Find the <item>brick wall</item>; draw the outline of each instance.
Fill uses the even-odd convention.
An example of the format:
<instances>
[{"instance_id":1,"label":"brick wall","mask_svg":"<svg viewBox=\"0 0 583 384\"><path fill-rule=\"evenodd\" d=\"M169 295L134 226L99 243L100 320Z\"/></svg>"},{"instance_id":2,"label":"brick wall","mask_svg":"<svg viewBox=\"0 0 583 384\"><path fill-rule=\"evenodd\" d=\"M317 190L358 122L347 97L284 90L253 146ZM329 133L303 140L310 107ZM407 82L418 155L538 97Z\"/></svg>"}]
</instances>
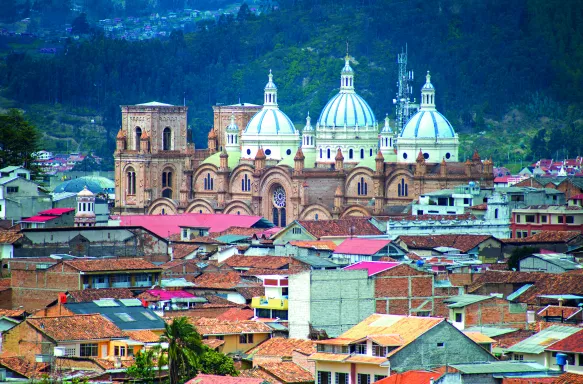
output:
<instances>
[{"instance_id":1,"label":"brick wall","mask_svg":"<svg viewBox=\"0 0 583 384\"><path fill-rule=\"evenodd\" d=\"M518 328L527 328L526 307L524 307L522 312L519 311L518 304L512 313L510 303L506 300L498 298L487 300L470 305L465 308L465 326L470 327L480 325L509 325Z\"/></svg>"},{"instance_id":2,"label":"brick wall","mask_svg":"<svg viewBox=\"0 0 583 384\"><path fill-rule=\"evenodd\" d=\"M35 362L35 354L47 354L51 353L55 345L35 329L29 325L27 321L24 321L8 331L3 335L2 342L2 350L4 354L21 356L31 362Z\"/></svg>"},{"instance_id":3,"label":"brick wall","mask_svg":"<svg viewBox=\"0 0 583 384\"><path fill-rule=\"evenodd\" d=\"M307 355L297 351L293 351L292 354L292 362L295 362L294 363L315 375L315 361L311 360L309 360L309 355Z\"/></svg>"}]
</instances>

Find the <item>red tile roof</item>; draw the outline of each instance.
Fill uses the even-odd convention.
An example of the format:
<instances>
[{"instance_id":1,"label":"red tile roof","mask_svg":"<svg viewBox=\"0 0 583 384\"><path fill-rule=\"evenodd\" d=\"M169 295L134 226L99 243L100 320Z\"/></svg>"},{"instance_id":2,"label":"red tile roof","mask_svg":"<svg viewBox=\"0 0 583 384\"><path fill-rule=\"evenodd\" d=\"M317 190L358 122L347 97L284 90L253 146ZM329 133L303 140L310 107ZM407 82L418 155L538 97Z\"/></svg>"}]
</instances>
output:
<instances>
[{"instance_id":1,"label":"red tile roof","mask_svg":"<svg viewBox=\"0 0 583 384\"><path fill-rule=\"evenodd\" d=\"M318 240L314 241L290 241L289 243L294 246L301 248L305 248L319 250L327 250L334 251L337 246L333 241L323 240Z\"/></svg>"},{"instance_id":2,"label":"red tile roof","mask_svg":"<svg viewBox=\"0 0 583 384\"><path fill-rule=\"evenodd\" d=\"M88 314L84 315L76 315L68 316L28 318L25 320L33 327L50 338L56 341L91 340L119 338L123 338L124 334L115 324L98 314Z\"/></svg>"},{"instance_id":3,"label":"red tile roof","mask_svg":"<svg viewBox=\"0 0 583 384\"><path fill-rule=\"evenodd\" d=\"M410 221L429 221L452 220L475 220L477 217L469 213L454 215L442 215L432 214L418 215L398 216L393 218L389 221L403 221L401 220Z\"/></svg>"},{"instance_id":4,"label":"red tile roof","mask_svg":"<svg viewBox=\"0 0 583 384\"><path fill-rule=\"evenodd\" d=\"M202 335L225 335L232 334L255 333L267 333L271 334L272 331L270 327L261 322L250 320L241 321L235 320L234 321L228 320L222 320L207 318L201 318L193 322L193 324L197 330Z\"/></svg>"},{"instance_id":5,"label":"red tile roof","mask_svg":"<svg viewBox=\"0 0 583 384\"><path fill-rule=\"evenodd\" d=\"M118 259L95 259L73 260L64 261L61 263L83 272L119 271L136 270L160 270L160 267L148 261L138 258L122 258ZM51 268L58 268L58 266L54 266Z\"/></svg>"},{"instance_id":6,"label":"red tile roof","mask_svg":"<svg viewBox=\"0 0 583 384\"><path fill-rule=\"evenodd\" d=\"M182 259L187 256L191 254L200 248L200 246L195 244L185 243L173 243L172 246L173 254L173 258L176 259Z\"/></svg>"},{"instance_id":7,"label":"red tile roof","mask_svg":"<svg viewBox=\"0 0 583 384\"><path fill-rule=\"evenodd\" d=\"M310 221L304 220L299 220L298 223L314 236L319 239L326 236L354 236L377 235L382 235L383 233L369 221L369 218L359 218L353 217L351 218L328 220L314 220Z\"/></svg>"},{"instance_id":8,"label":"red tile roof","mask_svg":"<svg viewBox=\"0 0 583 384\"><path fill-rule=\"evenodd\" d=\"M223 376L215 375L199 374L194 378L186 382L185 384L263 384L263 379L259 378L251 378L239 377Z\"/></svg>"},{"instance_id":9,"label":"red tile roof","mask_svg":"<svg viewBox=\"0 0 583 384\"><path fill-rule=\"evenodd\" d=\"M0 309L0 317L4 316L9 317L21 317L26 314L24 309Z\"/></svg>"},{"instance_id":10,"label":"red tile roof","mask_svg":"<svg viewBox=\"0 0 583 384\"><path fill-rule=\"evenodd\" d=\"M219 347L225 343L225 341L224 340L216 339L204 339L203 338L202 343L212 349L215 349Z\"/></svg>"},{"instance_id":11,"label":"red tile roof","mask_svg":"<svg viewBox=\"0 0 583 384\"><path fill-rule=\"evenodd\" d=\"M505 239L504 242L507 243L557 243L568 242L579 236L582 236L581 232L577 231L542 231L533 235L523 238L519 238Z\"/></svg>"},{"instance_id":12,"label":"red tile roof","mask_svg":"<svg viewBox=\"0 0 583 384\"><path fill-rule=\"evenodd\" d=\"M39 378L50 368L49 364L43 363L35 363L29 361L23 357L13 356L15 357L0 357L0 365L9 369L19 374L20 375L30 379L33 378Z\"/></svg>"},{"instance_id":13,"label":"red tile roof","mask_svg":"<svg viewBox=\"0 0 583 384\"><path fill-rule=\"evenodd\" d=\"M265 288L262 286L258 286L254 287L237 287L234 289L246 299L249 300L257 296L264 296L265 294Z\"/></svg>"},{"instance_id":14,"label":"red tile roof","mask_svg":"<svg viewBox=\"0 0 583 384\"><path fill-rule=\"evenodd\" d=\"M253 356L253 357L258 356L281 357L279 358L291 357L294 351L297 351L305 355L310 355L316 352L316 348L314 342L310 340L290 338L275 337L270 339L269 339L248 351L247 354Z\"/></svg>"},{"instance_id":15,"label":"red tile roof","mask_svg":"<svg viewBox=\"0 0 583 384\"><path fill-rule=\"evenodd\" d=\"M180 233L180 226L193 227L202 227L209 228L209 232L221 232L232 226L250 228L263 218L259 216L212 214L187 213L178 215L123 215L119 217L121 226L141 226L147 229L161 237L166 238L171 234Z\"/></svg>"},{"instance_id":16,"label":"red tile roof","mask_svg":"<svg viewBox=\"0 0 583 384\"><path fill-rule=\"evenodd\" d=\"M150 330L137 330L135 331L126 331L124 332L126 336L135 341L147 343L156 343L160 341L160 336L156 334Z\"/></svg>"},{"instance_id":17,"label":"red tile roof","mask_svg":"<svg viewBox=\"0 0 583 384\"><path fill-rule=\"evenodd\" d=\"M441 374L436 372L420 371L408 371L403 373L393 373L388 377L375 382L375 384L429 384L431 379L436 379L442 376Z\"/></svg>"},{"instance_id":18,"label":"red tile roof","mask_svg":"<svg viewBox=\"0 0 583 384\"><path fill-rule=\"evenodd\" d=\"M409 249L432 249L444 246L458 249L462 252L468 252L487 240L494 237L490 235L439 235L417 236L411 236L401 235L396 239L403 242Z\"/></svg>"},{"instance_id":19,"label":"red tile roof","mask_svg":"<svg viewBox=\"0 0 583 384\"><path fill-rule=\"evenodd\" d=\"M314 375L310 372L301 367L295 363L290 361L285 361L281 362L261 363L260 362L259 367L275 377L283 383L292 383L296 384L303 383L314 383Z\"/></svg>"},{"instance_id":20,"label":"red tile roof","mask_svg":"<svg viewBox=\"0 0 583 384\"><path fill-rule=\"evenodd\" d=\"M396 267L402 263L396 262L392 262L370 261L362 261L343 268L345 270L354 270L367 269L369 277L376 274L387 270Z\"/></svg>"},{"instance_id":21,"label":"red tile roof","mask_svg":"<svg viewBox=\"0 0 583 384\"><path fill-rule=\"evenodd\" d=\"M551 345L547 350L553 351L575 353L583 353L583 330L580 331L565 338Z\"/></svg>"},{"instance_id":22,"label":"red tile roof","mask_svg":"<svg viewBox=\"0 0 583 384\"><path fill-rule=\"evenodd\" d=\"M66 213L75 211L75 208L54 208L50 209L38 212L38 216L39 215L60 216Z\"/></svg>"},{"instance_id":23,"label":"red tile roof","mask_svg":"<svg viewBox=\"0 0 583 384\"><path fill-rule=\"evenodd\" d=\"M369 239L363 238L348 238L338 245L334 252L336 254L370 255L374 255L388 245L392 240Z\"/></svg>"},{"instance_id":24,"label":"red tile roof","mask_svg":"<svg viewBox=\"0 0 583 384\"><path fill-rule=\"evenodd\" d=\"M21 238L23 235L16 231L8 230L0 230L0 244L12 244Z\"/></svg>"},{"instance_id":25,"label":"red tile roof","mask_svg":"<svg viewBox=\"0 0 583 384\"><path fill-rule=\"evenodd\" d=\"M286 256L253 256L233 255L225 260L222 264L227 265L234 268L250 268L273 269L282 269L290 264L291 259Z\"/></svg>"},{"instance_id":26,"label":"red tile roof","mask_svg":"<svg viewBox=\"0 0 583 384\"><path fill-rule=\"evenodd\" d=\"M553 382L553 384L583 384L583 376L582 374L572 373L565 373L556 378Z\"/></svg>"},{"instance_id":27,"label":"red tile roof","mask_svg":"<svg viewBox=\"0 0 583 384\"><path fill-rule=\"evenodd\" d=\"M228 289L233 289L240 283L241 279L241 275L237 272L206 272L194 279L194 281L196 288Z\"/></svg>"},{"instance_id":28,"label":"red tile roof","mask_svg":"<svg viewBox=\"0 0 583 384\"><path fill-rule=\"evenodd\" d=\"M231 308L216 317L217 320L240 321L253 319L254 315L254 310L247 308Z\"/></svg>"},{"instance_id":29,"label":"red tile roof","mask_svg":"<svg viewBox=\"0 0 583 384\"><path fill-rule=\"evenodd\" d=\"M132 291L126 288L106 288L98 289L93 288L89 289L68 291L69 300L73 302L90 302L96 300L107 298L120 299L130 299L135 297Z\"/></svg>"},{"instance_id":30,"label":"red tile roof","mask_svg":"<svg viewBox=\"0 0 583 384\"><path fill-rule=\"evenodd\" d=\"M475 210L487 210L487 203L483 203L481 204L475 205L470 207L470 209Z\"/></svg>"},{"instance_id":31,"label":"red tile roof","mask_svg":"<svg viewBox=\"0 0 583 384\"><path fill-rule=\"evenodd\" d=\"M555 377L532 377L528 378L503 378L502 383L503 384L550 384L554 383L557 378Z\"/></svg>"}]
</instances>

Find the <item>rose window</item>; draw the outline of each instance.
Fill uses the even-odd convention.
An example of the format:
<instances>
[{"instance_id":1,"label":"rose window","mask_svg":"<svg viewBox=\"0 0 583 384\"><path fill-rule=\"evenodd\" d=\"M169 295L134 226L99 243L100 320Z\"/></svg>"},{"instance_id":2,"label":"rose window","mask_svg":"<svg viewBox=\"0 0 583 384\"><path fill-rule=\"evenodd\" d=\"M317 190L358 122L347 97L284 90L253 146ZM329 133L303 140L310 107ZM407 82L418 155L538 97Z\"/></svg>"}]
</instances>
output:
<instances>
[{"instance_id":1,"label":"rose window","mask_svg":"<svg viewBox=\"0 0 583 384\"><path fill-rule=\"evenodd\" d=\"M275 189L273 193L273 203L275 207L282 208L286 206L286 194L284 188L280 186Z\"/></svg>"}]
</instances>

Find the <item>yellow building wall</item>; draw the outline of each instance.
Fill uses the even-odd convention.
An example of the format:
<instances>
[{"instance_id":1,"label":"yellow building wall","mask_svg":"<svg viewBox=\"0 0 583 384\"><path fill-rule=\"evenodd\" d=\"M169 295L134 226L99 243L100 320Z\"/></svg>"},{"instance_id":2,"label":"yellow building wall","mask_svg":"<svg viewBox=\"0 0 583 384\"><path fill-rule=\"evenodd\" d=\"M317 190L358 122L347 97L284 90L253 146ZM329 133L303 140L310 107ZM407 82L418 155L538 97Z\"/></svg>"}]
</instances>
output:
<instances>
[{"instance_id":1,"label":"yellow building wall","mask_svg":"<svg viewBox=\"0 0 583 384\"><path fill-rule=\"evenodd\" d=\"M224 340L225 342L220 349L220 352L226 354L230 353L245 352L250 349L258 345L264 341L270 338L270 334L266 333L257 333L253 335L253 343L240 343L240 339L239 334L235 335L225 335ZM215 339L218 337L209 336L209 339Z\"/></svg>"}]
</instances>

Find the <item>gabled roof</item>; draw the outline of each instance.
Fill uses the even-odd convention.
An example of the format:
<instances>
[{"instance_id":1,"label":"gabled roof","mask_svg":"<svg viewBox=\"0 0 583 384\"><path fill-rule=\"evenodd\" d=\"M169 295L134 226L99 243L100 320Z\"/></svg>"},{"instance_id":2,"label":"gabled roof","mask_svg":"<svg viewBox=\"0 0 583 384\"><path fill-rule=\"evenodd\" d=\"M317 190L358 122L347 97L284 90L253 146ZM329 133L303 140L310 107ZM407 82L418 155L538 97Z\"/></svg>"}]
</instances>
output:
<instances>
[{"instance_id":1,"label":"gabled roof","mask_svg":"<svg viewBox=\"0 0 583 384\"><path fill-rule=\"evenodd\" d=\"M269 228L274 225L260 216L213 214L186 213L177 215L124 215L120 216L120 226L141 226L149 230L162 238L166 238L170 235L180 233L180 226L193 227L202 227L209 228L209 232L221 232L233 226L249 228L252 227L265 228Z\"/></svg>"},{"instance_id":2,"label":"gabled roof","mask_svg":"<svg viewBox=\"0 0 583 384\"><path fill-rule=\"evenodd\" d=\"M455 248L464 253L467 253L488 239L495 239L490 235L439 235L413 236L401 235L396 240L400 240L406 245L409 250L416 249L432 249L445 246Z\"/></svg>"},{"instance_id":3,"label":"gabled roof","mask_svg":"<svg viewBox=\"0 0 583 384\"><path fill-rule=\"evenodd\" d=\"M253 319L254 313L253 309L236 307L234 308L230 308L226 311L216 317L217 320L240 321Z\"/></svg>"},{"instance_id":4,"label":"gabled roof","mask_svg":"<svg viewBox=\"0 0 583 384\"><path fill-rule=\"evenodd\" d=\"M328 236L358 236L381 235L383 234L378 228L371 223L369 218L362 218L353 217L349 218L328 220L301 220L295 221L304 228L311 234L318 239Z\"/></svg>"},{"instance_id":5,"label":"gabled roof","mask_svg":"<svg viewBox=\"0 0 583 384\"><path fill-rule=\"evenodd\" d=\"M5 230L0 230L0 244L13 244L23 236L22 234L16 231L11 230L3 231Z\"/></svg>"},{"instance_id":6,"label":"gabled roof","mask_svg":"<svg viewBox=\"0 0 583 384\"><path fill-rule=\"evenodd\" d=\"M534 362L512 361L491 361L487 362L481 362L462 364L453 364L450 366L464 374L479 374L512 373L524 373L545 372L549 369L542 365Z\"/></svg>"},{"instance_id":7,"label":"gabled roof","mask_svg":"<svg viewBox=\"0 0 583 384\"><path fill-rule=\"evenodd\" d=\"M11 357L0 357L0 366L4 367L18 374L19 375L29 379L36 378L40 378L50 367L50 365L46 363L33 363L23 357L15 356Z\"/></svg>"},{"instance_id":8,"label":"gabled roof","mask_svg":"<svg viewBox=\"0 0 583 384\"><path fill-rule=\"evenodd\" d=\"M582 236L581 232L577 231L542 231L527 237L522 238L518 238L504 239L504 243L510 244L517 243L561 243L568 242L574 239L579 236Z\"/></svg>"},{"instance_id":9,"label":"gabled roof","mask_svg":"<svg viewBox=\"0 0 583 384\"><path fill-rule=\"evenodd\" d=\"M233 255L225 260L222 264L227 265L234 268L251 268L274 269L282 269L290 264L292 260L286 256L253 256Z\"/></svg>"},{"instance_id":10,"label":"gabled roof","mask_svg":"<svg viewBox=\"0 0 583 384\"><path fill-rule=\"evenodd\" d=\"M310 372L295 363L291 361L284 361L280 362L259 363L259 368L264 370L271 375L274 376L283 383L292 383L296 384L305 383L314 383L314 375Z\"/></svg>"},{"instance_id":11,"label":"gabled roof","mask_svg":"<svg viewBox=\"0 0 583 384\"><path fill-rule=\"evenodd\" d=\"M545 350L553 351L573 353L583 353L583 330L579 330L579 331L553 344Z\"/></svg>"},{"instance_id":12,"label":"gabled roof","mask_svg":"<svg viewBox=\"0 0 583 384\"><path fill-rule=\"evenodd\" d=\"M46 210L45 210L38 212L38 215L45 216L43 215L54 216L60 216L66 213L72 212L75 211L75 208L54 208Z\"/></svg>"},{"instance_id":13,"label":"gabled roof","mask_svg":"<svg viewBox=\"0 0 583 384\"><path fill-rule=\"evenodd\" d=\"M195 285L195 288L226 289L233 289L238 286L241 281L241 276L238 272L232 271L234 272L206 272L197 277L194 281Z\"/></svg>"},{"instance_id":14,"label":"gabled roof","mask_svg":"<svg viewBox=\"0 0 583 384\"><path fill-rule=\"evenodd\" d=\"M135 297L132 291L127 288L103 288L101 289L92 288L88 289L69 291L67 293L70 299L70 302L90 302L101 299L105 298L118 299L130 299Z\"/></svg>"},{"instance_id":15,"label":"gabled roof","mask_svg":"<svg viewBox=\"0 0 583 384\"><path fill-rule=\"evenodd\" d=\"M296 247L300 248L304 248L318 250L334 251L338 246L333 241L325 240L305 241L301 241L290 241L289 244Z\"/></svg>"},{"instance_id":16,"label":"gabled roof","mask_svg":"<svg viewBox=\"0 0 583 384\"><path fill-rule=\"evenodd\" d=\"M337 246L334 252L336 254L366 255L373 255L377 253L389 244L391 240L359 238L349 238L344 240L341 244Z\"/></svg>"},{"instance_id":17,"label":"gabled roof","mask_svg":"<svg viewBox=\"0 0 583 384\"><path fill-rule=\"evenodd\" d=\"M427 384L431 382L431 379L436 379L442 376L441 374L436 372L420 371L408 371L401 373L392 373L390 376L375 382L375 384Z\"/></svg>"},{"instance_id":18,"label":"gabled roof","mask_svg":"<svg viewBox=\"0 0 583 384\"><path fill-rule=\"evenodd\" d=\"M583 376L582 374L567 372L561 375L553 381L553 384L583 384Z\"/></svg>"},{"instance_id":19,"label":"gabled roof","mask_svg":"<svg viewBox=\"0 0 583 384\"><path fill-rule=\"evenodd\" d=\"M83 259L62 261L64 262L61 263L83 272L94 272L117 271L140 270L154 270L159 271L161 268L150 262L140 258L122 258L118 259ZM57 264L50 268L58 268L59 264Z\"/></svg>"},{"instance_id":20,"label":"gabled roof","mask_svg":"<svg viewBox=\"0 0 583 384\"><path fill-rule=\"evenodd\" d=\"M156 334L150 330L136 330L132 331L125 331L124 334L132 340L145 343L158 343L160 340L160 336Z\"/></svg>"},{"instance_id":21,"label":"gabled roof","mask_svg":"<svg viewBox=\"0 0 583 384\"><path fill-rule=\"evenodd\" d=\"M366 269L369 277L381 272L391 269L402 264L398 262L367 261L361 261L343 268L345 270L355 270Z\"/></svg>"},{"instance_id":22,"label":"gabled roof","mask_svg":"<svg viewBox=\"0 0 583 384\"><path fill-rule=\"evenodd\" d=\"M99 314L79 314L67 316L28 318L25 321L37 330L56 342L110 339L119 339L125 336L123 332L115 324Z\"/></svg>"},{"instance_id":23,"label":"gabled roof","mask_svg":"<svg viewBox=\"0 0 583 384\"><path fill-rule=\"evenodd\" d=\"M245 353L251 357L260 356L281 357L279 358L291 357L294 351L300 352L305 355L310 355L316 352L315 343L310 340L291 338L274 337L274 338L269 339Z\"/></svg>"},{"instance_id":24,"label":"gabled roof","mask_svg":"<svg viewBox=\"0 0 583 384\"><path fill-rule=\"evenodd\" d=\"M443 301L444 304L448 304L447 306L450 308L462 308L472 304L487 300L494 298L494 296L477 295L467 294L463 294L461 295L455 296L448 298Z\"/></svg>"},{"instance_id":25,"label":"gabled roof","mask_svg":"<svg viewBox=\"0 0 583 384\"><path fill-rule=\"evenodd\" d=\"M506 352L520 353L539 354L552 345L557 342L564 339L569 336L579 332L581 328L567 326L555 325L541 331L530 337L508 348Z\"/></svg>"},{"instance_id":26,"label":"gabled roof","mask_svg":"<svg viewBox=\"0 0 583 384\"><path fill-rule=\"evenodd\" d=\"M236 377L230 376L213 375L203 374L198 374L196 377L186 382L185 384L263 384L263 379L257 378Z\"/></svg>"},{"instance_id":27,"label":"gabled roof","mask_svg":"<svg viewBox=\"0 0 583 384\"><path fill-rule=\"evenodd\" d=\"M192 323L201 335L225 335L238 334L261 333L267 333L271 334L272 330L269 326L261 322L250 320L238 321L240 320L222 320L207 318L201 318Z\"/></svg>"},{"instance_id":28,"label":"gabled roof","mask_svg":"<svg viewBox=\"0 0 583 384\"><path fill-rule=\"evenodd\" d=\"M182 259L191 254L200 248L200 246L195 244L187 243L183 242L179 243L177 242L172 244L173 257L175 260L178 259Z\"/></svg>"}]
</instances>

